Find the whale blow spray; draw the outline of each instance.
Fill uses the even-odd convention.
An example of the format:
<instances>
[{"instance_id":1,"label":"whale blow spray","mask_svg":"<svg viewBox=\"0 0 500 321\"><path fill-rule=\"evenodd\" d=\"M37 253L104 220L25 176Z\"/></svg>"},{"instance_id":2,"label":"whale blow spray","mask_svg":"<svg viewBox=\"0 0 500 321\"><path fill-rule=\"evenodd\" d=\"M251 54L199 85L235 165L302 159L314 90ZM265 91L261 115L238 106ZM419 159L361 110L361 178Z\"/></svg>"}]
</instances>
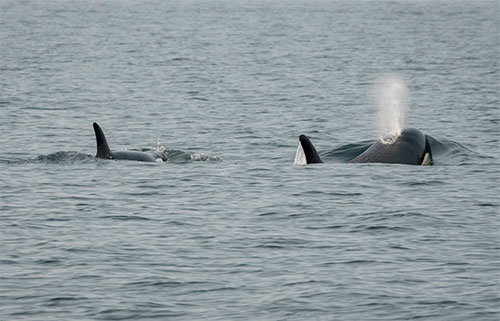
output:
<instances>
[{"instance_id":1,"label":"whale blow spray","mask_svg":"<svg viewBox=\"0 0 500 321\"><path fill-rule=\"evenodd\" d=\"M407 88L402 80L396 76L392 75L378 79L375 89L375 97L377 105L377 121L378 133L382 142L385 144L389 144L394 143L401 134L401 132L404 127L404 119L408 101L408 92Z\"/></svg>"}]
</instances>

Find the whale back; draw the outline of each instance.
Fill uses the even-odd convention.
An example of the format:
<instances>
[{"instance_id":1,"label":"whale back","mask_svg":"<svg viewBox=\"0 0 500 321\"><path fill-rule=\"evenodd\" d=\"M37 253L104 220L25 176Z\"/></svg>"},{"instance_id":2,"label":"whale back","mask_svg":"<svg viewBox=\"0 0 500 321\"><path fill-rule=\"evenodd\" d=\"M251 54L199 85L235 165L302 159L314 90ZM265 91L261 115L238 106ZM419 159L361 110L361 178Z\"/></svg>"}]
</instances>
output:
<instances>
[{"instance_id":1,"label":"whale back","mask_svg":"<svg viewBox=\"0 0 500 321\"><path fill-rule=\"evenodd\" d=\"M376 142L360 155L349 162L352 163L393 163L415 165L422 165L425 161L426 153L429 153L429 158L431 155L430 148L425 135L417 129L409 128L403 130L401 134L393 144L385 144L380 141Z\"/></svg>"},{"instance_id":2,"label":"whale back","mask_svg":"<svg viewBox=\"0 0 500 321\"><path fill-rule=\"evenodd\" d=\"M147 162L164 161L166 161L166 157L164 154L153 152L126 151L120 151L112 153L112 157L113 159L122 160L131 160Z\"/></svg>"},{"instance_id":3,"label":"whale back","mask_svg":"<svg viewBox=\"0 0 500 321\"><path fill-rule=\"evenodd\" d=\"M93 125L95 133L96 138L97 148L96 158L110 159L125 160L130 160L148 162L161 162L167 160L167 155L163 152L149 151L145 152L137 151L122 151L112 152L109 147L106 139L104 134L102 130L98 124L94 122Z\"/></svg>"},{"instance_id":4,"label":"whale back","mask_svg":"<svg viewBox=\"0 0 500 321\"><path fill-rule=\"evenodd\" d=\"M98 124L94 122L93 126L95 133L97 146L97 150L96 157L99 158L103 158L108 159L113 158L113 155L109 147L105 136L102 130Z\"/></svg>"}]
</instances>

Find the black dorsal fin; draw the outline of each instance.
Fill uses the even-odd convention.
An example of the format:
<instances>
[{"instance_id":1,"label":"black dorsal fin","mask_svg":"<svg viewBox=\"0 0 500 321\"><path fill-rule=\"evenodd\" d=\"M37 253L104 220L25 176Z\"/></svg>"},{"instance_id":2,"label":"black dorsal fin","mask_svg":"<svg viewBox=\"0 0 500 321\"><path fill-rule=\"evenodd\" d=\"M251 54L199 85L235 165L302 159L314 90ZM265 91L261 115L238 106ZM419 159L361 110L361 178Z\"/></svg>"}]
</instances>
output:
<instances>
[{"instance_id":1,"label":"black dorsal fin","mask_svg":"<svg viewBox=\"0 0 500 321\"><path fill-rule=\"evenodd\" d=\"M107 159L112 158L112 153L109 147L106 139L104 134L102 130L98 124L94 122L93 126L95 133L97 146L97 150L96 157L99 158L105 158Z\"/></svg>"},{"instance_id":2,"label":"black dorsal fin","mask_svg":"<svg viewBox=\"0 0 500 321\"><path fill-rule=\"evenodd\" d=\"M300 135L299 140L305 155L307 164L318 163L322 163L322 161L319 155L314 146L310 140L306 135Z\"/></svg>"},{"instance_id":3,"label":"black dorsal fin","mask_svg":"<svg viewBox=\"0 0 500 321\"><path fill-rule=\"evenodd\" d=\"M431 146L429 139L429 138L426 134L425 137L425 146L424 157L422 163L422 165L433 165L433 160Z\"/></svg>"}]
</instances>

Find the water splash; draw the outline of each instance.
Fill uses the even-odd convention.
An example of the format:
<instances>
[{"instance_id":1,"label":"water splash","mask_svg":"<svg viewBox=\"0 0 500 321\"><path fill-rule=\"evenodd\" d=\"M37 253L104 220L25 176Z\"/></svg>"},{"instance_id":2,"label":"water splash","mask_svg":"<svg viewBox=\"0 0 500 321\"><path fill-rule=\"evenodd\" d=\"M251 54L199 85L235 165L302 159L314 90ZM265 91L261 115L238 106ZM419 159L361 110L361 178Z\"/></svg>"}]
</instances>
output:
<instances>
[{"instance_id":1,"label":"water splash","mask_svg":"<svg viewBox=\"0 0 500 321\"><path fill-rule=\"evenodd\" d=\"M193 161L203 161L214 162L218 162L222 160L220 157L216 156L210 156L200 152L189 153L192 162Z\"/></svg>"},{"instance_id":2,"label":"water splash","mask_svg":"<svg viewBox=\"0 0 500 321\"><path fill-rule=\"evenodd\" d=\"M160 140L160 138L157 139L157 144L155 148L154 149L155 152L157 152L161 153L165 151L166 149L165 147L161 145Z\"/></svg>"},{"instance_id":3,"label":"water splash","mask_svg":"<svg viewBox=\"0 0 500 321\"><path fill-rule=\"evenodd\" d=\"M377 105L377 125L380 138L384 144L389 144L394 143L401 134L401 132L404 127L405 113L407 108L408 98L408 91L406 86L402 80L397 76L391 75L382 78L378 80L375 89L375 97Z\"/></svg>"}]
</instances>

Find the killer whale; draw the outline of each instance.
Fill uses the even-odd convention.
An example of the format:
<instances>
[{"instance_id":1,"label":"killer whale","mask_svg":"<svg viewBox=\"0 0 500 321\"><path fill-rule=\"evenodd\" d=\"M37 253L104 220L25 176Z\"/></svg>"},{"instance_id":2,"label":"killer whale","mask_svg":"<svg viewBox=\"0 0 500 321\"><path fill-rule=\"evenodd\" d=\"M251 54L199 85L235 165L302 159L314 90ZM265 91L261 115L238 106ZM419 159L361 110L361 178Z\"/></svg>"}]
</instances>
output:
<instances>
[{"instance_id":1,"label":"killer whale","mask_svg":"<svg viewBox=\"0 0 500 321\"><path fill-rule=\"evenodd\" d=\"M94 121L93 126L96 138L97 147L96 158L109 159L126 160L130 160L147 162L151 162L166 161L167 159L166 154L162 152L158 152L122 151L112 152L108 144L104 133L99 125Z\"/></svg>"},{"instance_id":2,"label":"killer whale","mask_svg":"<svg viewBox=\"0 0 500 321\"><path fill-rule=\"evenodd\" d=\"M388 163L397 164L420 165L432 165L432 154L429 142L427 136L417 129L412 128L408 128L403 130L394 142L387 144L379 140L374 143L362 153L347 163ZM300 135L299 140L299 149L301 146L304 156L305 164L323 163L318 153L308 137L305 135Z\"/></svg>"}]
</instances>

